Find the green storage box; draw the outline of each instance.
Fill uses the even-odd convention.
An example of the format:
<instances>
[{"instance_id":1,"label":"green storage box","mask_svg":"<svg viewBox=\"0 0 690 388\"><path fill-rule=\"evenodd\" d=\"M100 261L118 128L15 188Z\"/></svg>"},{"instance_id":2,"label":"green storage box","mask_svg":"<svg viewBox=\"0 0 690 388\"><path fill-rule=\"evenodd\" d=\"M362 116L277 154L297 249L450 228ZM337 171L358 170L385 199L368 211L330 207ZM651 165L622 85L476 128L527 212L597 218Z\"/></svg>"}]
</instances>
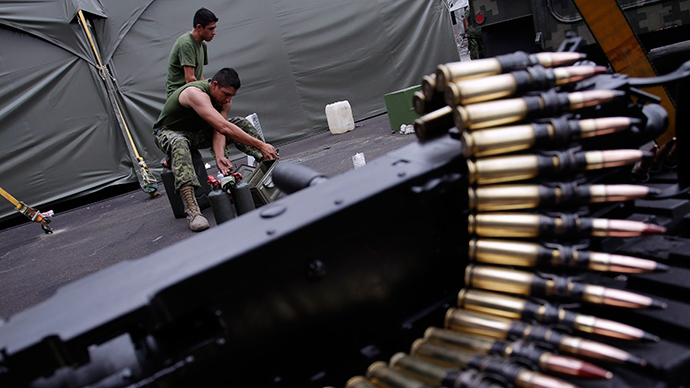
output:
<instances>
[{"instance_id":1,"label":"green storage box","mask_svg":"<svg viewBox=\"0 0 690 388\"><path fill-rule=\"evenodd\" d=\"M241 164L240 167L233 171L235 173L239 173L242 177L243 181L248 181L250 176L253 174L256 169L256 167L245 164Z\"/></svg>"},{"instance_id":2,"label":"green storage box","mask_svg":"<svg viewBox=\"0 0 690 388\"><path fill-rule=\"evenodd\" d=\"M280 189L276 187L272 180L272 172L279 160L267 160L261 162L254 170L249 178L246 182L249 187L256 208L267 204L276 200L281 193Z\"/></svg>"},{"instance_id":3,"label":"green storage box","mask_svg":"<svg viewBox=\"0 0 690 388\"><path fill-rule=\"evenodd\" d=\"M384 99L392 131L399 131L402 124L410 125L413 124L414 120L421 116L415 112L413 104L413 96L415 92L421 90L421 85L417 85L411 87L384 95Z\"/></svg>"}]
</instances>

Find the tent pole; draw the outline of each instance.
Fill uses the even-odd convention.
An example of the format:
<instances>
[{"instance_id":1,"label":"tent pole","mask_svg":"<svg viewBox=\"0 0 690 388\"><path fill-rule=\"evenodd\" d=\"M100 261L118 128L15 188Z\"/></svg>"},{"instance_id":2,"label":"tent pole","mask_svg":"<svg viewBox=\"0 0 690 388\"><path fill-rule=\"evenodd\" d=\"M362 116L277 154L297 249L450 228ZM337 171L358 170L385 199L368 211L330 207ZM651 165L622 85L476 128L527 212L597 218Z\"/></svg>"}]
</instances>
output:
<instances>
[{"instance_id":1,"label":"tent pole","mask_svg":"<svg viewBox=\"0 0 690 388\"><path fill-rule=\"evenodd\" d=\"M18 200L6 191L0 187L0 195L10 202L10 203L16 207L17 211L21 213L34 222L40 223L43 230L46 234L52 234L53 232L49 225L53 212L49 211L45 213L41 213L41 212L33 208Z\"/></svg>"},{"instance_id":2,"label":"tent pole","mask_svg":"<svg viewBox=\"0 0 690 388\"><path fill-rule=\"evenodd\" d=\"M140 175L141 179L140 184L143 190L152 197L156 197L160 195L157 191L157 181L149 169L144 160L139 154L132 136L127 125L123 114L117 101L111 84L109 81L105 67L101 60L100 55L82 10L78 10L79 19L89 41L90 45L98 63L101 74L108 89L113 104L122 124L125 133L140 169Z\"/></svg>"}]
</instances>

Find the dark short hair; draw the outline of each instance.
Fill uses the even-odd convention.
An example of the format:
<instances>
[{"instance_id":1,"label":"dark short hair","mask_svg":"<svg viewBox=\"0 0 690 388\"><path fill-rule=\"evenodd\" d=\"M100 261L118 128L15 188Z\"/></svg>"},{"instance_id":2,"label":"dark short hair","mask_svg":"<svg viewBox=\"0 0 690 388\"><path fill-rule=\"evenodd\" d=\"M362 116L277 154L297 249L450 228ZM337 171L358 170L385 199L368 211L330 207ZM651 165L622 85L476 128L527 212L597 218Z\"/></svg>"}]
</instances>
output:
<instances>
[{"instance_id":1,"label":"dark short hair","mask_svg":"<svg viewBox=\"0 0 690 388\"><path fill-rule=\"evenodd\" d=\"M216 22L219 20L214 13L206 8L203 7L196 11L194 16L193 23L193 28L200 24L204 28L212 22Z\"/></svg>"},{"instance_id":2,"label":"dark short hair","mask_svg":"<svg viewBox=\"0 0 690 388\"><path fill-rule=\"evenodd\" d=\"M234 69L230 68L223 68L214 74L210 82L218 82L218 87L232 87L239 91L241 83L238 73Z\"/></svg>"}]
</instances>

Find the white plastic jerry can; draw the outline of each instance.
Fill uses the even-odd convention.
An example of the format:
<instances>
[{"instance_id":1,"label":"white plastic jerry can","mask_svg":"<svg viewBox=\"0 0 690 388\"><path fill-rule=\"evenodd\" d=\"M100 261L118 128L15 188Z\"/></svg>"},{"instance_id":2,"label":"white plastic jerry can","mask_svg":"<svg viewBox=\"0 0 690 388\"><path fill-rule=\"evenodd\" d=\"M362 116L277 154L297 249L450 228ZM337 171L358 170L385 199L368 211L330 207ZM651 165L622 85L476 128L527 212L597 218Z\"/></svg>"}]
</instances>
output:
<instances>
[{"instance_id":1,"label":"white plastic jerry can","mask_svg":"<svg viewBox=\"0 0 690 388\"><path fill-rule=\"evenodd\" d=\"M329 128L332 134L340 134L354 129L355 128L353 116L350 104L347 100L345 100L326 105L325 111Z\"/></svg>"}]
</instances>

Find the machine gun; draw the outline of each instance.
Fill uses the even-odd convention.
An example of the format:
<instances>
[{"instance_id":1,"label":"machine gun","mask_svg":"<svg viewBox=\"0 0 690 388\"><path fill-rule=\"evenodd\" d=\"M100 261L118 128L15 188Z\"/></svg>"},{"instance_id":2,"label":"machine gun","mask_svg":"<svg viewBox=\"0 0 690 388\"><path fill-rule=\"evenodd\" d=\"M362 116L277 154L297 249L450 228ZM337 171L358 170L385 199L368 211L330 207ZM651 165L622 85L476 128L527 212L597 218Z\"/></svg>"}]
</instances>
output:
<instances>
[{"instance_id":1,"label":"machine gun","mask_svg":"<svg viewBox=\"0 0 690 388\"><path fill-rule=\"evenodd\" d=\"M291 195L140 260L120 263L62 288L50 300L15 315L0 327L0 384L4 387L41 386L193 386L254 385L318 386L323 370L332 378L346 380L353 369L364 368L373 356L390 351L382 349L410 334L418 321L434 311L441 318L442 312L431 308L446 302L461 281L462 261L457 238L464 235L462 174L457 172L463 158L457 141L448 137L429 143L415 143L370 162L366 166ZM360 358L353 364L345 360L352 356ZM233 244L224 243L232 235Z\"/></svg>"},{"instance_id":2,"label":"machine gun","mask_svg":"<svg viewBox=\"0 0 690 388\"><path fill-rule=\"evenodd\" d=\"M353 375L364 374L368 366L407 349L429 326L442 325L448 308L455 305L458 291L466 286L463 277L468 260L468 163L456 130L406 146L329 180L315 172L294 170L284 162L273 172L274 182L291 195L142 259L120 263L63 287L49 300L17 314L0 326L0 387L174 387L205 386L305 387L344 386ZM667 274L631 275L624 278L603 274L577 273L589 282L647 293L669 304L665 311L621 311L598 307L579 307L579 311L611 319L625 319L662 338L659 343L614 343L620 348L647 361L647 367L611 366L611 384L620 387L672 387L687 383L687 369L690 365L690 346L688 342L690 303L678 296L690 291L684 279L689 264L690 241L681 234L690 209L687 198L677 198L673 204L635 201L595 209L597 218L608 215L661 224L667 230L643 256L664 262L671 267ZM593 240L598 250L612 253L643 248L645 237ZM576 381L580 387L595 387L597 382ZM619 167L620 176L629 177L629 168ZM233 245L224 243L232 235Z\"/></svg>"}]
</instances>

